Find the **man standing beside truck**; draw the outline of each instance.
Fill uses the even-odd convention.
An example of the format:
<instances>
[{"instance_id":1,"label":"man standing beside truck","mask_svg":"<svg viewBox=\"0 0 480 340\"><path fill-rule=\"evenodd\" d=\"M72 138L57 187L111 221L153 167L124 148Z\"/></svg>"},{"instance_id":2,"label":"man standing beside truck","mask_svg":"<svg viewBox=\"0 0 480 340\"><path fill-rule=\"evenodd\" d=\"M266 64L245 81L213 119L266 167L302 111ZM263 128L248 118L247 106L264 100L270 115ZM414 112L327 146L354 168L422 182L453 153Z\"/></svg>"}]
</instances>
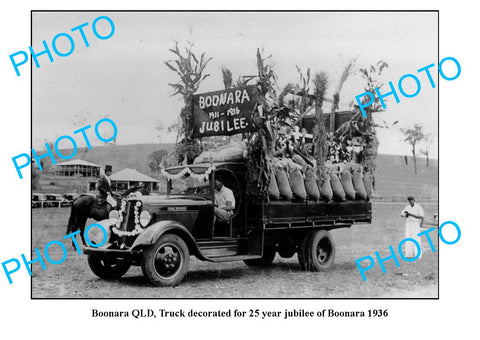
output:
<instances>
[{"instance_id":1,"label":"man standing beside truck","mask_svg":"<svg viewBox=\"0 0 480 340\"><path fill-rule=\"evenodd\" d=\"M424 217L424 213L423 209L415 200L413 196L409 196L407 199L409 203L402 211L401 216L406 218L405 233L406 238L411 238L417 241L420 246L420 252L419 259L421 256L421 239L418 235ZM413 242L405 242L405 257L410 258L416 258L417 256L418 250L416 246Z\"/></svg>"}]
</instances>

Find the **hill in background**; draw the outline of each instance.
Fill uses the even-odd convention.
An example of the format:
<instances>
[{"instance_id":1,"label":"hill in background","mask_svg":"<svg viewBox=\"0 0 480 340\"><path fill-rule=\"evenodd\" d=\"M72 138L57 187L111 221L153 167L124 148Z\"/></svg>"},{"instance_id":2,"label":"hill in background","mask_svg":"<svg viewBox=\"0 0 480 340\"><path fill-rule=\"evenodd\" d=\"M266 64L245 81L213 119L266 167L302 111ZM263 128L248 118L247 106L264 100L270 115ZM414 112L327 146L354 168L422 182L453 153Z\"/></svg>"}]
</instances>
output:
<instances>
[{"instance_id":1,"label":"hill in background","mask_svg":"<svg viewBox=\"0 0 480 340\"><path fill-rule=\"evenodd\" d=\"M100 165L101 165L103 169L106 164L113 166L113 171L114 173L125 168L131 168L152 177L158 178L150 169L149 164L151 160L149 160L149 155L158 150L165 150L168 152L172 151L174 146L173 144L133 144L129 145L104 146L94 147L86 152L85 149L80 150L75 158L76 159L80 159Z\"/></svg>"},{"instance_id":2,"label":"hill in background","mask_svg":"<svg viewBox=\"0 0 480 340\"><path fill-rule=\"evenodd\" d=\"M413 195L419 199L438 199L438 160L430 160L429 167L426 167L426 159L422 158L417 159L418 172L415 176L413 162L410 158L407 166L403 156L379 154L377 160L377 169L375 175L376 180L375 187L375 197L380 199L399 200L405 200L406 196ZM162 178L157 174L151 172L149 165L149 155L156 151L163 150L170 152L173 148L174 144L134 144L132 145L100 146L89 150L79 149L75 159L80 159L97 164L103 167L107 164L112 165L114 172L127 168L132 168L142 173L155 178ZM53 176L42 174L40 182L42 192L65 192L73 190L66 188L83 188L85 180L72 178L65 179L58 176ZM64 154L70 154L66 149ZM56 185L49 185L53 181Z\"/></svg>"},{"instance_id":3,"label":"hill in background","mask_svg":"<svg viewBox=\"0 0 480 340\"><path fill-rule=\"evenodd\" d=\"M381 198L405 201L407 196L412 195L417 198L438 200L438 189L439 185L438 168L438 160L429 160L429 166L426 168L426 158L417 158L417 173L415 176L413 161L409 158L407 166L403 156L391 155L378 155L377 162L377 168L375 174L376 185L375 188L375 196Z\"/></svg>"}]
</instances>

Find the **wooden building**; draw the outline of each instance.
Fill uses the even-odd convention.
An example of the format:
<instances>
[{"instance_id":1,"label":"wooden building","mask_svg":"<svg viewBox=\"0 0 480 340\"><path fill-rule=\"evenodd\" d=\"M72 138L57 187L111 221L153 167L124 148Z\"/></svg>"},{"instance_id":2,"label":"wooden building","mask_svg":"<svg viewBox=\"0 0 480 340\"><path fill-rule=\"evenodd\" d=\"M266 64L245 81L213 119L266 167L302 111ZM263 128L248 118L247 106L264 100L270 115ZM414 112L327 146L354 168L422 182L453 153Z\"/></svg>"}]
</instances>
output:
<instances>
[{"instance_id":1,"label":"wooden building","mask_svg":"<svg viewBox=\"0 0 480 340\"><path fill-rule=\"evenodd\" d=\"M142 183L147 190L152 191L158 191L159 189L158 180L150 177L141 173L134 169L126 168L115 173L110 176L111 182L111 186L113 190L118 192L122 192L126 190L131 187L138 186ZM96 182L91 182L89 187L90 191L96 190Z\"/></svg>"},{"instance_id":2,"label":"wooden building","mask_svg":"<svg viewBox=\"0 0 480 340\"><path fill-rule=\"evenodd\" d=\"M74 176L91 177L95 177L99 176L101 166L96 164L91 163L83 160L75 159L66 162L55 164L55 175L60 176L67 176L71 177Z\"/></svg>"}]
</instances>

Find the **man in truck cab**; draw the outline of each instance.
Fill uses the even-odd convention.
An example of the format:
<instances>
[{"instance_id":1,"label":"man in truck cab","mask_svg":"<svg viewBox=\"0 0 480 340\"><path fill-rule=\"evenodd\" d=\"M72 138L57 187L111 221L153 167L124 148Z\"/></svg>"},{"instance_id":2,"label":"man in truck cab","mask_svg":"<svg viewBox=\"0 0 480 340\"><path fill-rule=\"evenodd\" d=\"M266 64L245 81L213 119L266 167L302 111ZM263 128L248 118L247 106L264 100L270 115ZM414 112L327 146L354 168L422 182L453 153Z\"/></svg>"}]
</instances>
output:
<instances>
[{"instance_id":1,"label":"man in truck cab","mask_svg":"<svg viewBox=\"0 0 480 340\"><path fill-rule=\"evenodd\" d=\"M215 206L214 211L215 216L215 220L224 223L229 222L235 208L235 200L233 192L228 188L224 184L224 177L220 174L215 174L215 192L214 196L215 202L214 201Z\"/></svg>"}]
</instances>

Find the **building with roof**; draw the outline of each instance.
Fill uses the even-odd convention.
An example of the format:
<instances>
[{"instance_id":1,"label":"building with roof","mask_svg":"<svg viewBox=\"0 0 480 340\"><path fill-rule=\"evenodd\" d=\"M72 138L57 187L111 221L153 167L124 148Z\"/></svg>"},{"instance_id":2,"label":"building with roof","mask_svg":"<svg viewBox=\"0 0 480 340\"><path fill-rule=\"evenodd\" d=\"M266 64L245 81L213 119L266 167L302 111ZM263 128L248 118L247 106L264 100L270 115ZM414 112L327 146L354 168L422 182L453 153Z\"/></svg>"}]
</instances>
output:
<instances>
[{"instance_id":1,"label":"building with roof","mask_svg":"<svg viewBox=\"0 0 480 340\"><path fill-rule=\"evenodd\" d=\"M62 176L76 176L91 177L95 177L99 176L101 166L96 164L91 163L83 160L75 159L66 162L55 164L55 175Z\"/></svg>"},{"instance_id":2,"label":"building with roof","mask_svg":"<svg viewBox=\"0 0 480 340\"><path fill-rule=\"evenodd\" d=\"M131 187L139 186L141 182L147 190L152 191L159 191L158 180L143 174L134 169L129 168L125 168L115 173L110 176L112 189L116 191L124 191ZM90 182L90 190L95 190L96 182Z\"/></svg>"}]
</instances>

